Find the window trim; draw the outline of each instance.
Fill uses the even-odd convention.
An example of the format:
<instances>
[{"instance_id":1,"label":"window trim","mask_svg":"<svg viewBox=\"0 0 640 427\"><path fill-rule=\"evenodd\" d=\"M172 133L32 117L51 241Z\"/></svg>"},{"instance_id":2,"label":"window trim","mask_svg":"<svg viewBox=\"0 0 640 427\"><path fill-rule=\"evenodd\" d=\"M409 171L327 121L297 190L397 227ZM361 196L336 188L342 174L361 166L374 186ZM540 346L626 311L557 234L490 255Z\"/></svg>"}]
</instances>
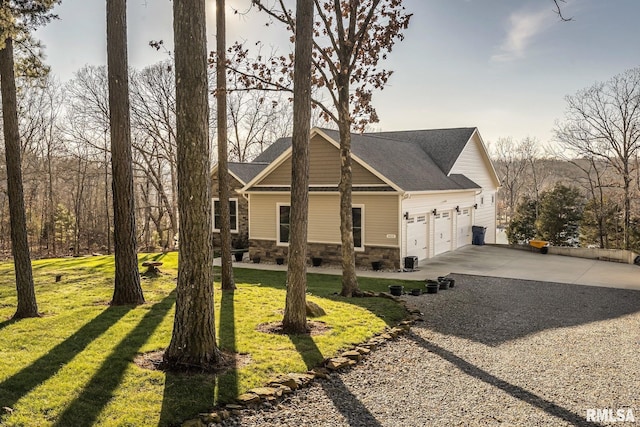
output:
<instances>
[{"instance_id":1,"label":"window trim","mask_svg":"<svg viewBox=\"0 0 640 427\"><path fill-rule=\"evenodd\" d=\"M228 200L232 203L235 203L236 208L235 223L235 228L230 229L232 234L239 234L239 205L238 198L231 198ZM220 229L216 228L215 223L215 203L220 201L218 197L212 199L212 226L214 232L220 232Z\"/></svg>"},{"instance_id":2,"label":"window trim","mask_svg":"<svg viewBox=\"0 0 640 427\"><path fill-rule=\"evenodd\" d=\"M354 241L354 250L362 252L365 251L365 204L352 204L352 224L353 222L353 209L355 208L360 209L361 213L360 215L361 223L360 229L361 233L361 246L355 246L355 238ZM353 223L352 225L352 234L353 232Z\"/></svg>"},{"instance_id":3,"label":"window trim","mask_svg":"<svg viewBox=\"0 0 640 427\"><path fill-rule=\"evenodd\" d=\"M290 207L289 208L289 216L290 214L291 204L289 203L278 202L277 204L276 202L276 246L289 246L289 241L285 242L281 242L280 229L281 224L280 217L280 208L284 206ZM290 226L290 220L289 222L289 228Z\"/></svg>"}]
</instances>

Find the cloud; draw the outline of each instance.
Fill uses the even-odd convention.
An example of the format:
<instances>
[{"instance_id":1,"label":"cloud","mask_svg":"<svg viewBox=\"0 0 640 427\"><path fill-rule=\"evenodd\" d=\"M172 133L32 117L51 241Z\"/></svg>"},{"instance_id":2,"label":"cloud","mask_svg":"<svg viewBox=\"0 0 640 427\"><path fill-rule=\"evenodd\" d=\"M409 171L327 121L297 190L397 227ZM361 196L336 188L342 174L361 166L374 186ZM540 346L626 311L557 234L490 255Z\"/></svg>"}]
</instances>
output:
<instances>
[{"instance_id":1,"label":"cloud","mask_svg":"<svg viewBox=\"0 0 640 427\"><path fill-rule=\"evenodd\" d=\"M518 11L511 14L509 18L509 27L505 39L497 52L490 59L495 62L504 62L516 60L525 57L527 49L538 35L548 28L555 20L551 14L548 7L538 11Z\"/></svg>"}]
</instances>

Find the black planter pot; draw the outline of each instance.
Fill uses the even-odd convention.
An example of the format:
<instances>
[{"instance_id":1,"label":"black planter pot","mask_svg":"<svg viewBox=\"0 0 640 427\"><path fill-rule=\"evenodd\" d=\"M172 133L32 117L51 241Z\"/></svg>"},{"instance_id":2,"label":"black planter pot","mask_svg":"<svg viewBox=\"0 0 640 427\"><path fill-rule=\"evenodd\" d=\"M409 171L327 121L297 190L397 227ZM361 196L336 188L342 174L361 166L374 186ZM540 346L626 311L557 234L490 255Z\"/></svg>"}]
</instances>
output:
<instances>
[{"instance_id":1,"label":"black planter pot","mask_svg":"<svg viewBox=\"0 0 640 427\"><path fill-rule=\"evenodd\" d=\"M438 292L439 284L437 281L433 280L427 280L426 285L427 293L430 294L434 294Z\"/></svg>"},{"instance_id":2,"label":"black planter pot","mask_svg":"<svg viewBox=\"0 0 640 427\"><path fill-rule=\"evenodd\" d=\"M418 288L413 288L415 289L411 289L411 295L414 296L420 296L422 294L422 290Z\"/></svg>"},{"instance_id":3,"label":"black planter pot","mask_svg":"<svg viewBox=\"0 0 640 427\"><path fill-rule=\"evenodd\" d=\"M258 256L254 256L253 259L253 263L257 263L256 264L260 263L261 258Z\"/></svg>"},{"instance_id":4,"label":"black planter pot","mask_svg":"<svg viewBox=\"0 0 640 427\"><path fill-rule=\"evenodd\" d=\"M322 262L322 258L316 257L312 257L312 264L314 267L318 267L321 266Z\"/></svg>"},{"instance_id":5,"label":"black planter pot","mask_svg":"<svg viewBox=\"0 0 640 427\"><path fill-rule=\"evenodd\" d=\"M400 285L390 285L389 288L391 295L396 296L401 296L403 293L404 286Z\"/></svg>"},{"instance_id":6,"label":"black planter pot","mask_svg":"<svg viewBox=\"0 0 640 427\"><path fill-rule=\"evenodd\" d=\"M276 258L276 264L279 265L283 265L284 263L284 259L283 257L280 257Z\"/></svg>"},{"instance_id":7,"label":"black planter pot","mask_svg":"<svg viewBox=\"0 0 640 427\"><path fill-rule=\"evenodd\" d=\"M382 266L382 261L374 261L371 263L373 271L377 271L381 270Z\"/></svg>"},{"instance_id":8,"label":"black planter pot","mask_svg":"<svg viewBox=\"0 0 640 427\"><path fill-rule=\"evenodd\" d=\"M449 288L449 281L450 280L446 279L439 282L439 289L441 290L445 290Z\"/></svg>"},{"instance_id":9,"label":"black planter pot","mask_svg":"<svg viewBox=\"0 0 640 427\"><path fill-rule=\"evenodd\" d=\"M453 288L455 285L455 279L451 279L450 277L449 282L449 288Z\"/></svg>"},{"instance_id":10,"label":"black planter pot","mask_svg":"<svg viewBox=\"0 0 640 427\"><path fill-rule=\"evenodd\" d=\"M243 260L244 252L235 252L234 255L236 261L239 262Z\"/></svg>"}]
</instances>

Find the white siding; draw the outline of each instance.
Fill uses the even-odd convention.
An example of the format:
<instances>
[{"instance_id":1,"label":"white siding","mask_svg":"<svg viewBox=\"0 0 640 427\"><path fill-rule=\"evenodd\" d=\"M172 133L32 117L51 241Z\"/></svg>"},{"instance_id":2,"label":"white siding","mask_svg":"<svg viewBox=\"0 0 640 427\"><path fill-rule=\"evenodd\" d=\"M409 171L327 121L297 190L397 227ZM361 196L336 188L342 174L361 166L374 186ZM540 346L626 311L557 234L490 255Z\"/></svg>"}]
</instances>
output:
<instances>
[{"instance_id":1,"label":"white siding","mask_svg":"<svg viewBox=\"0 0 640 427\"><path fill-rule=\"evenodd\" d=\"M486 191L490 190L494 191L497 189L492 172L492 168L490 163L484 152L480 138L476 132L471 139L470 139L452 168L449 174L461 174L467 177L483 188Z\"/></svg>"},{"instance_id":2,"label":"white siding","mask_svg":"<svg viewBox=\"0 0 640 427\"><path fill-rule=\"evenodd\" d=\"M445 192L417 195L413 194L402 201L401 213L408 212L410 217L416 217L420 215L427 215L427 257L432 258L434 254L435 235L433 234L435 229L434 215L432 213L433 209L436 209L437 213L450 212L453 223L452 230L451 241L456 242L458 238L457 233L457 217L455 208L463 209L470 208L471 210L472 224L475 224L474 219L476 211L472 206L476 203L475 190L460 192ZM401 247L403 257L407 255L407 240L413 237L407 235L407 227L406 220L403 220L402 229L403 241ZM483 224L478 224L485 226L483 220Z\"/></svg>"}]
</instances>

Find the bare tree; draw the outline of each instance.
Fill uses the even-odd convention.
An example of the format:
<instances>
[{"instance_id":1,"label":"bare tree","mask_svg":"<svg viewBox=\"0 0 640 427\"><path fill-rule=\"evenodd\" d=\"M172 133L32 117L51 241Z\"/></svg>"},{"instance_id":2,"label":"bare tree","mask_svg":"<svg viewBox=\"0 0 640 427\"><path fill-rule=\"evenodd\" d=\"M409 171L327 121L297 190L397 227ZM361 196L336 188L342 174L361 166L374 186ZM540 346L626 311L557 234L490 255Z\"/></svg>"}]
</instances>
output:
<instances>
[{"instance_id":1,"label":"bare tree","mask_svg":"<svg viewBox=\"0 0 640 427\"><path fill-rule=\"evenodd\" d=\"M352 0L346 1L314 0L317 19L314 23L314 41L312 85L320 91L312 101L316 107L320 108L325 118L337 124L340 136L341 179L339 183L342 254L342 296L350 296L360 293L355 272L355 258L353 234L352 198L351 130L356 129L362 130L367 124L379 121L372 101L373 90L383 88L392 72L378 68L379 62L386 58L396 42L403 39L402 31L408 27L411 14L406 13L401 0ZM233 70L245 86L254 88L291 91L294 55L249 60L249 51L237 43L233 48L234 55ZM264 11L273 19L285 25L290 32L295 30L295 19L282 0L276 1L277 7L272 8L261 0L254 0L254 4Z\"/></svg>"},{"instance_id":2,"label":"bare tree","mask_svg":"<svg viewBox=\"0 0 640 427\"><path fill-rule=\"evenodd\" d=\"M313 42L313 24L314 6L310 0L297 0L295 28L295 52L293 106L294 119L292 141L291 201L290 210L290 222L291 226L289 243L286 303L283 321L283 330L289 333L303 333L307 331L306 316L306 278L308 208L309 173L309 151L311 108L311 58Z\"/></svg>"},{"instance_id":3,"label":"bare tree","mask_svg":"<svg viewBox=\"0 0 640 427\"><path fill-rule=\"evenodd\" d=\"M134 129L134 139L133 143L136 154L134 162L143 172L155 195L155 214L150 210L146 211L150 214L164 248L171 249L174 245L174 237L178 232L177 175L177 164L175 124L175 75L172 64L168 62L161 62L145 68L142 72L134 73L132 81L132 125ZM166 215L169 223L165 225L163 219Z\"/></svg>"},{"instance_id":4,"label":"bare tree","mask_svg":"<svg viewBox=\"0 0 640 427\"><path fill-rule=\"evenodd\" d=\"M14 262L18 300L18 306L13 318L39 317L34 287L27 232L21 165L21 159L20 138L18 124L16 92L13 55L13 42L11 37L6 35L0 54L0 72L2 101L3 125L7 174L7 182L10 212L12 251Z\"/></svg>"},{"instance_id":5,"label":"bare tree","mask_svg":"<svg viewBox=\"0 0 640 427\"><path fill-rule=\"evenodd\" d=\"M129 101L127 47L126 0L107 0L107 42L109 101L109 109L113 182L115 261L115 285L111 305L142 304L144 300L138 268L136 232L134 203Z\"/></svg>"},{"instance_id":6,"label":"bare tree","mask_svg":"<svg viewBox=\"0 0 640 427\"><path fill-rule=\"evenodd\" d=\"M617 75L605 82L597 83L589 88L579 91L574 95L566 97L567 105L564 121L556 125L555 138L577 157L600 159L617 171L620 180L623 196L623 249L630 249L631 201L631 186L636 166L635 157L640 147L640 68L634 68Z\"/></svg>"},{"instance_id":7,"label":"bare tree","mask_svg":"<svg viewBox=\"0 0 640 427\"><path fill-rule=\"evenodd\" d=\"M235 288L232 265L230 211L230 179L228 169L227 126L227 97L226 74L226 41L225 0L216 0L216 83L217 117L218 163L218 177L220 224L219 223L221 246L221 285L223 290L230 290Z\"/></svg>"},{"instance_id":8,"label":"bare tree","mask_svg":"<svg viewBox=\"0 0 640 427\"><path fill-rule=\"evenodd\" d=\"M174 324L171 341L164 355L165 362L170 368L208 370L219 364L221 355L216 343L213 291L213 266L211 194L209 135L209 118L205 7L205 0L184 0L173 2L176 86L178 181L180 220L179 234L180 238L179 266Z\"/></svg>"},{"instance_id":9,"label":"bare tree","mask_svg":"<svg viewBox=\"0 0 640 427\"><path fill-rule=\"evenodd\" d=\"M25 0L1 0L0 5L0 91L2 96L3 126L4 135L11 228L12 251L14 259L18 305L14 318L39 317L35 294L27 233L21 165L20 137L18 124L13 41L20 35L28 35L30 30L39 24L48 23L54 16L48 13L57 1L51 0L43 0L36 2Z\"/></svg>"},{"instance_id":10,"label":"bare tree","mask_svg":"<svg viewBox=\"0 0 640 427\"><path fill-rule=\"evenodd\" d=\"M494 150L495 152L494 159L501 182L500 192L505 195L500 199L505 200L506 210L503 214L507 222L509 222L522 195L522 189L525 184L526 180L525 176L528 165L528 160L525 155L526 151L525 145L525 141L517 143L510 138L499 138L496 143Z\"/></svg>"}]
</instances>

